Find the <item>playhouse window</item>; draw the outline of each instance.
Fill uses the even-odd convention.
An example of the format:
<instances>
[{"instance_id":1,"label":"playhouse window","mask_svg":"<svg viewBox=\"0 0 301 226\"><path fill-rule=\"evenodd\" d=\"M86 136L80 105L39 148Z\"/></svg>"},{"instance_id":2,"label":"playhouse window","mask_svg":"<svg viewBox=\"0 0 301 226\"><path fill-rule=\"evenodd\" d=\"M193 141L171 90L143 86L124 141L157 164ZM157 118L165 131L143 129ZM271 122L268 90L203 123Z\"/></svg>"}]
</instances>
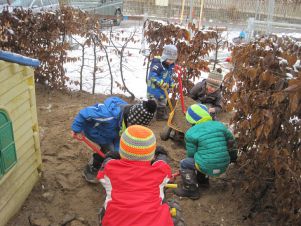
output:
<instances>
[{"instance_id":1,"label":"playhouse window","mask_svg":"<svg viewBox=\"0 0 301 226\"><path fill-rule=\"evenodd\" d=\"M6 173L13 167L16 162L16 151L13 133L12 124L12 123L6 112L0 109L0 177L1 177Z\"/></svg>"}]
</instances>

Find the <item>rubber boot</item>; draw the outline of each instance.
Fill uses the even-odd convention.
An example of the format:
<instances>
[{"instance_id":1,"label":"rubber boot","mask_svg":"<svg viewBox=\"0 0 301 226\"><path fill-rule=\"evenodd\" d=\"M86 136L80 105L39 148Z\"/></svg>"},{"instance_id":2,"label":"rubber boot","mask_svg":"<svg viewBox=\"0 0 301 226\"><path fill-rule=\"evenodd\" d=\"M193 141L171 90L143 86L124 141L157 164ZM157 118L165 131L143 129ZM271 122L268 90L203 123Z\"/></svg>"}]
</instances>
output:
<instances>
[{"instance_id":1,"label":"rubber boot","mask_svg":"<svg viewBox=\"0 0 301 226\"><path fill-rule=\"evenodd\" d=\"M193 200L199 199L200 198L200 194L199 187L197 181L195 170L185 169L180 170L180 172L182 180L182 186L181 188L177 188L174 192L177 196L183 197L187 197Z\"/></svg>"},{"instance_id":2,"label":"rubber boot","mask_svg":"<svg viewBox=\"0 0 301 226\"><path fill-rule=\"evenodd\" d=\"M197 172L196 176L199 187L200 188L209 188L209 177L208 177L204 174L198 171Z\"/></svg>"},{"instance_id":3,"label":"rubber boot","mask_svg":"<svg viewBox=\"0 0 301 226\"><path fill-rule=\"evenodd\" d=\"M162 107L157 107L156 120L159 121L166 121L168 118L166 107L164 107L160 106Z\"/></svg>"},{"instance_id":4,"label":"rubber boot","mask_svg":"<svg viewBox=\"0 0 301 226\"><path fill-rule=\"evenodd\" d=\"M83 176L87 182L95 184L99 183L99 182L96 177L99 169L100 169L102 163L104 159L100 156L98 154L94 153L88 164L85 167L83 172Z\"/></svg>"}]
</instances>

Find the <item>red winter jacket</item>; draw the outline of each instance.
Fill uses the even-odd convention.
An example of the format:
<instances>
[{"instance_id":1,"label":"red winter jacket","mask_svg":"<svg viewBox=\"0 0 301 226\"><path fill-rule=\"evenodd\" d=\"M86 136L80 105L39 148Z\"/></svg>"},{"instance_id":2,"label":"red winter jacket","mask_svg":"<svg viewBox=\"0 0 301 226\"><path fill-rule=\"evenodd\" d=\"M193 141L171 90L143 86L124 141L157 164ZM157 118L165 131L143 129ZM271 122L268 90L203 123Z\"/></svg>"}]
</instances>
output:
<instances>
[{"instance_id":1,"label":"red winter jacket","mask_svg":"<svg viewBox=\"0 0 301 226\"><path fill-rule=\"evenodd\" d=\"M171 170L169 165L163 161L158 161L152 164L149 162L135 161L123 160L125 159L117 160L113 159L107 162L103 170L99 171L97 177L105 188L107 196L104 205L106 211L102 223L103 226L174 226L170 213L168 204L161 204L164 197L163 187L171 177Z\"/></svg>"}]
</instances>

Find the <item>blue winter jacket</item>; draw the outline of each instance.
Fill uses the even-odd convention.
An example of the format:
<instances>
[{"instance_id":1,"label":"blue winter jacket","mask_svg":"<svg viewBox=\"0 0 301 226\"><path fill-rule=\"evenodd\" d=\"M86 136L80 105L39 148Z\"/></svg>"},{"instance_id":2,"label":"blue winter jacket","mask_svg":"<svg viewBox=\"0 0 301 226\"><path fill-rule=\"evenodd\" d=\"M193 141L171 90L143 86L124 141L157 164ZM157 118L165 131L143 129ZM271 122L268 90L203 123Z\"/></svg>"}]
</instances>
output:
<instances>
[{"instance_id":1,"label":"blue winter jacket","mask_svg":"<svg viewBox=\"0 0 301 226\"><path fill-rule=\"evenodd\" d=\"M151 63L150 67L150 71L147 78L147 94L148 98L162 99L166 99L166 97L164 91L160 86L164 83L167 83L171 88L174 84L174 82L172 76L173 74L174 64L172 64L166 67L162 65L160 58L154 58Z\"/></svg>"},{"instance_id":2,"label":"blue winter jacket","mask_svg":"<svg viewBox=\"0 0 301 226\"><path fill-rule=\"evenodd\" d=\"M123 107L128 104L123 100L117 97L109 97L102 103L96 104L92 106L87 107L81 110L75 118L72 126L72 130L77 133L83 132L90 140L100 145L108 144L113 143L115 146L115 150L119 150L119 132L121 128L123 116Z\"/></svg>"}]
</instances>

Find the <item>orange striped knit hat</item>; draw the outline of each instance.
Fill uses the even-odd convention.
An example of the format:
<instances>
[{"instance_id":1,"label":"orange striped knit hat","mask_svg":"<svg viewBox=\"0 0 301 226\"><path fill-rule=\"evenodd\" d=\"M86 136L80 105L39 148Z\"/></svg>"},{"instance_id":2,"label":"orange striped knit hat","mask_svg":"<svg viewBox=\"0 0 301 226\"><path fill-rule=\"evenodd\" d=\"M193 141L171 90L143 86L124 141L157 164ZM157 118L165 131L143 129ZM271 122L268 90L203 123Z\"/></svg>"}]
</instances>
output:
<instances>
[{"instance_id":1,"label":"orange striped knit hat","mask_svg":"<svg viewBox=\"0 0 301 226\"><path fill-rule=\"evenodd\" d=\"M120 155L122 159L124 159L136 161L150 161L153 159L155 150L156 148L156 140L155 136L152 131L150 129L140 125L132 125L134 126L129 126L123 133L121 136L120 143Z\"/></svg>"}]
</instances>

